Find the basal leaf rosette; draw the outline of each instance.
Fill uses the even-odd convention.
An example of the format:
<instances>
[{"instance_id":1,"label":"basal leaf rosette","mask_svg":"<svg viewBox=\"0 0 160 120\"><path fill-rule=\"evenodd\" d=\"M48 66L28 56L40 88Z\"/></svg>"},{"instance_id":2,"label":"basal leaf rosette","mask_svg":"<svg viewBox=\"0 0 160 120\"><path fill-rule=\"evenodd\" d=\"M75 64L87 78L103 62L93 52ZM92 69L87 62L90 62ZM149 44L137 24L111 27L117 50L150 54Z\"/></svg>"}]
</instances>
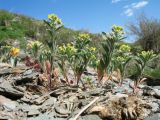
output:
<instances>
[{"instance_id":1,"label":"basal leaf rosette","mask_svg":"<svg viewBox=\"0 0 160 120\"><path fill-rule=\"evenodd\" d=\"M39 54L40 54L41 49L42 51L43 44L41 42L37 41L31 41L27 44L27 48L30 53L31 54L37 59Z\"/></svg>"},{"instance_id":2,"label":"basal leaf rosette","mask_svg":"<svg viewBox=\"0 0 160 120\"><path fill-rule=\"evenodd\" d=\"M6 45L5 46L1 46L0 49L0 54L1 58L0 56L0 61L4 62L8 62L10 55L10 50L12 47L13 46Z\"/></svg>"},{"instance_id":3,"label":"basal leaf rosette","mask_svg":"<svg viewBox=\"0 0 160 120\"><path fill-rule=\"evenodd\" d=\"M30 49L34 48L35 47L39 47L43 44L41 42L37 41L31 41L27 44L27 48Z\"/></svg>"}]
</instances>

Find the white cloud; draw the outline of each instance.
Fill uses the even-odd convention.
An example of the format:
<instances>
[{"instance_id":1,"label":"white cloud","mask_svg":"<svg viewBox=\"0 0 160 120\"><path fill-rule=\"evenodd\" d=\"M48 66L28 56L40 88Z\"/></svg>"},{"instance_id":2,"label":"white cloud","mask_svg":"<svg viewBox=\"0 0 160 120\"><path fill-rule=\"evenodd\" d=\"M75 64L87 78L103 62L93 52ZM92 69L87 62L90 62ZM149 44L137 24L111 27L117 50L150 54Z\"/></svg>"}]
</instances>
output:
<instances>
[{"instance_id":1,"label":"white cloud","mask_svg":"<svg viewBox=\"0 0 160 120\"><path fill-rule=\"evenodd\" d=\"M122 1L120 0L112 0L112 3L116 3Z\"/></svg>"},{"instance_id":2,"label":"white cloud","mask_svg":"<svg viewBox=\"0 0 160 120\"><path fill-rule=\"evenodd\" d=\"M132 5L128 5L124 6L125 11L122 13L125 14L127 16L132 16L136 10L137 10L144 7L148 4L148 1L143 1L145 0L135 3L130 4Z\"/></svg>"},{"instance_id":3,"label":"white cloud","mask_svg":"<svg viewBox=\"0 0 160 120\"><path fill-rule=\"evenodd\" d=\"M127 0L112 0L112 3L117 3L123 1L129 1Z\"/></svg>"},{"instance_id":4,"label":"white cloud","mask_svg":"<svg viewBox=\"0 0 160 120\"><path fill-rule=\"evenodd\" d=\"M125 12L124 10L124 14L128 16L132 16L134 11L133 10L133 9L128 8L128 10L127 8Z\"/></svg>"},{"instance_id":5,"label":"white cloud","mask_svg":"<svg viewBox=\"0 0 160 120\"><path fill-rule=\"evenodd\" d=\"M143 1L139 2L137 4L133 5L133 8L138 9L143 7L147 5L148 3L148 1Z\"/></svg>"}]
</instances>

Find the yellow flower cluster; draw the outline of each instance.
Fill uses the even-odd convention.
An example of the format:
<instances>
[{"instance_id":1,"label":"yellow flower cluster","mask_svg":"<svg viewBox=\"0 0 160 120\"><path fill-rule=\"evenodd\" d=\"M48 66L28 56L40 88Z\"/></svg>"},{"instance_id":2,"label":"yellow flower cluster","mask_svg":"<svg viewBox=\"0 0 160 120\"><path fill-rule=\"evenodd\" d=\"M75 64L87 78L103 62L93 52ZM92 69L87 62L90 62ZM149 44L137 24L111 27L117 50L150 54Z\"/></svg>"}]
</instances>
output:
<instances>
[{"instance_id":1,"label":"yellow flower cluster","mask_svg":"<svg viewBox=\"0 0 160 120\"><path fill-rule=\"evenodd\" d=\"M91 58L92 60L96 60L96 56L93 54L92 53Z\"/></svg>"},{"instance_id":2,"label":"yellow flower cluster","mask_svg":"<svg viewBox=\"0 0 160 120\"><path fill-rule=\"evenodd\" d=\"M29 49L34 47L35 46L39 47L43 44L41 42L37 41L32 41L27 44L27 48L29 48Z\"/></svg>"},{"instance_id":3,"label":"yellow flower cluster","mask_svg":"<svg viewBox=\"0 0 160 120\"><path fill-rule=\"evenodd\" d=\"M66 46L64 45L60 46L59 47L59 51L62 53L64 53L66 48Z\"/></svg>"},{"instance_id":4,"label":"yellow flower cluster","mask_svg":"<svg viewBox=\"0 0 160 120\"><path fill-rule=\"evenodd\" d=\"M96 48L95 47L90 47L90 51L94 51L92 52L96 51Z\"/></svg>"},{"instance_id":5,"label":"yellow flower cluster","mask_svg":"<svg viewBox=\"0 0 160 120\"><path fill-rule=\"evenodd\" d=\"M87 47L85 48L91 52L95 52L96 50L96 48L94 47L85 46Z\"/></svg>"},{"instance_id":6,"label":"yellow flower cluster","mask_svg":"<svg viewBox=\"0 0 160 120\"><path fill-rule=\"evenodd\" d=\"M139 55L143 56L144 58L151 57L155 57L157 55L155 54L154 54L153 50L149 51L142 51Z\"/></svg>"},{"instance_id":7,"label":"yellow flower cluster","mask_svg":"<svg viewBox=\"0 0 160 120\"><path fill-rule=\"evenodd\" d=\"M20 49L18 48L12 47L10 50L10 55L14 57L17 56L20 51Z\"/></svg>"},{"instance_id":8,"label":"yellow flower cluster","mask_svg":"<svg viewBox=\"0 0 160 120\"><path fill-rule=\"evenodd\" d=\"M54 22L54 24L59 24L57 25L62 24L62 22L60 18L58 18L58 16L54 14L49 14L48 17L49 20Z\"/></svg>"},{"instance_id":9,"label":"yellow flower cluster","mask_svg":"<svg viewBox=\"0 0 160 120\"><path fill-rule=\"evenodd\" d=\"M115 25L112 26L112 31L116 33L124 34L123 29L123 27Z\"/></svg>"},{"instance_id":10,"label":"yellow flower cluster","mask_svg":"<svg viewBox=\"0 0 160 120\"><path fill-rule=\"evenodd\" d=\"M85 33L82 33L78 35L78 39L82 40L86 40L90 39L90 35Z\"/></svg>"},{"instance_id":11,"label":"yellow flower cluster","mask_svg":"<svg viewBox=\"0 0 160 120\"><path fill-rule=\"evenodd\" d=\"M119 51L126 52L130 52L131 48L129 45L124 44L122 45L121 45L119 49L121 50Z\"/></svg>"},{"instance_id":12,"label":"yellow flower cluster","mask_svg":"<svg viewBox=\"0 0 160 120\"><path fill-rule=\"evenodd\" d=\"M119 62L125 62L126 58L125 60L125 57L119 56L115 59Z\"/></svg>"},{"instance_id":13,"label":"yellow flower cluster","mask_svg":"<svg viewBox=\"0 0 160 120\"><path fill-rule=\"evenodd\" d=\"M76 49L72 44L68 43L67 45L63 44L63 45L59 47L59 50L61 54L71 54L76 52Z\"/></svg>"}]
</instances>

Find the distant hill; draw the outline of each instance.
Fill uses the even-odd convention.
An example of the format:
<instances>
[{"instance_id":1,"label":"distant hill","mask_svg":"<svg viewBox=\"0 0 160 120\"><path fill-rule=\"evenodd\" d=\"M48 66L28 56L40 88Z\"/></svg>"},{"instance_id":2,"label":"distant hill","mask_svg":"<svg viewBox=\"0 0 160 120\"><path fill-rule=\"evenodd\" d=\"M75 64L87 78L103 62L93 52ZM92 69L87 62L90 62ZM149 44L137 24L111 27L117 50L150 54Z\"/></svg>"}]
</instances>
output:
<instances>
[{"instance_id":1,"label":"distant hill","mask_svg":"<svg viewBox=\"0 0 160 120\"><path fill-rule=\"evenodd\" d=\"M43 21L37 20L33 18L26 16L18 14L12 13L9 12L4 10L0 10L0 42L8 41L12 42L10 41L16 40L24 42L27 40L44 40L49 39L48 33L47 33L45 25ZM59 43L63 43L71 41L75 38L73 38L74 35L79 33L80 32L87 32L85 31L80 31L82 30L77 31L67 28L63 27L65 28L60 29L59 33L58 38ZM93 39L96 40L100 39L100 36L96 35L97 34L92 34L90 33Z\"/></svg>"},{"instance_id":2,"label":"distant hill","mask_svg":"<svg viewBox=\"0 0 160 120\"><path fill-rule=\"evenodd\" d=\"M4 10L0 10L0 40L11 39L17 39L26 37L36 39L38 38L38 34L41 33L43 33L44 27L43 22L41 21L36 20L32 18L22 15L15 14L8 12Z\"/></svg>"}]
</instances>

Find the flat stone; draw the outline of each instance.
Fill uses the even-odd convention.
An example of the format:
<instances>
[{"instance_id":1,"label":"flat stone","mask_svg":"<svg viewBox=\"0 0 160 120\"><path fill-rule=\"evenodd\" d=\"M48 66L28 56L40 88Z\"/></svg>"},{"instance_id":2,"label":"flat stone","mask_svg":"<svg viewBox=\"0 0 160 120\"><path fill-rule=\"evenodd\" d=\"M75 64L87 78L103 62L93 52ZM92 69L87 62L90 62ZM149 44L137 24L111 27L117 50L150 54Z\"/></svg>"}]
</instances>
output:
<instances>
[{"instance_id":1,"label":"flat stone","mask_svg":"<svg viewBox=\"0 0 160 120\"><path fill-rule=\"evenodd\" d=\"M37 78L38 74L38 73L33 71L33 70L30 69L26 71L20 76L17 76L13 78L12 78L15 82L15 84L20 85L23 83L23 84L27 83L31 83Z\"/></svg>"},{"instance_id":2,"label":"flat stone","mask_svg":"<svg viewBox=\"0 0 160 120\"><path fill-rule=\"evenodd\" d=\"M155 92L154 89L148 86L147 86L143 88L143 95L152 96L156 93Z\"/></svg>"},{"instance_id":3,"label":"flat stone","mask_svg":"<svg viewBox=\"0 0 160 120\"><path fill-rule=\"evenodd\" d=\"M72 113L70 111L59 106L55 106L55 110L58 114L62 115L66 115Z\"/></svg>"},{"instance_id":4,"label":"flat stone","mask_svg":"<svg viewBox=\"0 0 160 120\"><path fill-rule=\"evenodd\" d=\"M23 66L19 67L13 67L11 70L11 74L20 74L26 71L26 69L29 69L26 67L21 67Z\"/></svg>"},{"instance_id":5,"label":"flat stone","mask_svg":"<svg viewBox=\"0 0 160 120\"><path fill-rule=\"evenodd\" d=\"M128 97L128 95L126 94L117 93L115 96L115 97L120 98L124 97Z\"/></svg>"},{"instance_id":6,"label":"flat stone","mask_svg":"<svg viewBox=\"0 0 160 120\"><path fill-rule=\"evenodd\" d=\"M36 109L31 109L30 111L29 109L28 116L28 117L35 116L41 113Z\"/></svg>"},{"instance_id":7,"label":"flat stone","mask_svg":"<svg viewBox=\"0 0 160 120\"><path fill-rule=\"evenodd\" d=\"M34 70L30 69L26 71L22 74L25 76L29 75L33 73L33 71Z\"/></svg>"},{"instance_id":8,"label":"flat stone","mask_svg":"<svg viewBox=\"0 0 160 120\"><path fill-rule=\"evenodd\" d=\"M50 98L46 100L43 104L43 106L51 106L58 100L54 97L50 97Z\"/></svg>"},{"instance_id":9,"label":"flat stone","mask_svg":"<svg viewBox=\"0 0 160 120\"><path fill-rule=\"evenodd\" d=\"M14 118L13 114L10 112L4 111L0 111L0 120L13 120Z\"/></svg>"},{"instance_id":10,"label":"flat stone","mask_svg":"<svg viewBox=\"0 0 160 120\"><path fill-rule=\"evenodd\" d=\"M24 96L25 97L21 98L21 102L22 101L26 103L33 104L40 104L40 99L42 98L38 95L33 95L29 92L25 92Z\"/></svg>"},{"instance_id":11,"label":"flat stone","mask_svg":"<svg viewBox=\"0 0 160 120\"><path fill-rule=\"evenodd\" d=\"M67 91L60 89L56 89L58 90L55 90L49 93L50 96L54 97L58 97L60 95L65 93Z\"/></svg>"},{"instance_id":12,"label":"flat stone","mask_svg":"<svg viewBox=\"0 0 160 120\"><path fill-rule=\"evenodd\" d=\"M0 68L6 68L7 66L7 68L11 67L11 65L6 63L0 63Z\"/></svg>"},{"instance_id":13,"label":"flat stone","mask_svg":"<svg viewBox=\"0 0 160 120\"><path fill-rule=\"evenodd\" d=\"M33 100L34 99L36 99L40 98L40 95L32 95Z\"/></svg>"},{"instance_id":14,"label":"flat stone","mask_svg":"<svg viewBox=\"0 0 160 120\"><path fill-rule=\"evenodd\" d=\"M9 109L14 110L16 107L16 102L13 101L5 97L0 95L0 105L2 105L8 108Z\"/></svg>"},{"instance_id":15,"label":"flat stone","mask_svg":"<svg viewBox=\"0 0 160 120\"><path fill-rule=\"evenodd\" d=\"M97 96L103 94L104 94L105 90L101 88L96 88L98 89L94 89L87 92L89 95L93 96Z\"/></svg>"},{"instance_id":16,"label":"flat stone","mask_svg":"<svg viewBox=\"0 0 160 120\"><path fill-rule=\"evenodd\" d=\"M11 74L11 68L3 68L5 69L1 69L0 72L0 77L3 76L5 76Z\"/></svg>"},{"instance_id":17,"label":"flat stone","mask_svg":"<svg viewBox=\"0 0 160 120\"><path fill-rule=\"evenodd\" d=\"M154 95L155 97L160 99L160 90L156 89L154 89L155 94Z\"/></svg>"},{"instance_id":18,"label":"flat stone","mask_svg":"<svg viewBox=\"0 0 160 120\"><path fill-rule=\"evenodd\" d=\"M147 86L148 87L144 87L143 90L143 95L153 96L158 99L160 99L160 90L152 88Z\"/></svg>"},{"instance_id":19,"label":"flat stone","mask_svg":"<svg viewBox=\"0 0 160 120\"><path fill-rule=\"evenodd\" d=\"M152 103L147 103L152 107L152 111L155 112L159 111L160 107L159 109L159 104L155 102L150 102Z\"/></svg>"},{"instance_id":20,"label":"flat stone","mask_svg":"<svg viewBox=\"0 0 160 120\"><path fill-rule=\"evenodd\" d=\"M145 120L160 120L160 113L156 113L144 119Z\"/></svg>"},{"instance_id":21,"label":"flat stone","mask_svg":"<svg viewBox=\"0 0 160 120\"><path fill-rule=\"evenodd\" d=\"M153 86L153 89L157 89L160 90L160 86Z\"/></svg>"},{"instance_id":22,"label":"flat stone","mask_svg":"<svg viewBox=\"0 0 160 120\"><path fill-rule=\"evenodd\" d=\"M0 79L0 84L5 80L2 76Z\"/></svg>"},{"instance_id":23,"label":"flat stone","mask_svg":"<svg viewBox=\"0 0 160 120\"><path fill-rule=\"evenodd\" d=\"M33 99L33 104L40 105L46 101L49 97L48 95L43 95L45 96L42 96L34 100Z\"/></svg>"},{"instance_id":24,"label":"flat stone","mask_svg":"<svg viewBox=\"0 0 160 120\"><path fill-rule=\"evenodd\" d=\"M29 112L30 111L31 105L30 105L23 103L24 104L19 104L17 107L17 109L20 109L24 112Z\"/></svg>"},{"instance_id":25,"label":"flat stone","mask_svg":"<svg viewBox=\"0 0 160 120\"><path fill-rule=\"evenodd\" d=\"M77 120L103 120L97 115L87 115L83 116L79 119Z\"/></svg>"},{"instance_id":26,"label":"flat stone","mask_svg":"<svg viewBox=\"0 0 160 120\"><path fill-rule=\"evenodd\" d=\"M16 99L20 98L24 96L24 93L17 90L12 87L14 86L10 85L12 84L7 81L6 81L0 84L0 95L6 96L7 97L11 99Z\"/></svg>"},{"instance_id":27,"label":"flat stone","mask_svg":"<svg viewBox=\"0 0 160 120\"><path fill-rule=\"evenodd\" d=\"M127 93L132 93L134 91L128 86L130 85L125 85L121 86L118 86L113 88L113 91L116 93L124 93L129 92Z\"/></svg>"},{"instance_id":28,"label":"flat stone","mask_svg":"<svg viewBox=\"0 0 160 120\"><path fill-rule=\"evenodd\" d=\"M146 80L144 81L146 82L148 86L160 86L160 79L159 78L155 79L153 78L149 78Z\"/></svg>"},{"instance_id":29,"label":"flat stone","mask_svg":"<svg viewBox=\"0 0 160 120\"><path fill-rule=\"evenodd\" d=\"M26 103L30 103L33 102L29 99L31 98L28 98L25 96L26 97L21 98L22 101Z\"/></svg>"},{"instance_id":30,"label":"flat stone","mask_svg":"<svg viewBox=\"0 0 160 120\"><path fill-rule=\"evenodd\" d=\"M52 115L51 113L49 114L39 114L38 116L34 117L27 118L27 120L66 120L66 118L54 118L55 115L52 111Z\"/></svg>"}]
</instances>

